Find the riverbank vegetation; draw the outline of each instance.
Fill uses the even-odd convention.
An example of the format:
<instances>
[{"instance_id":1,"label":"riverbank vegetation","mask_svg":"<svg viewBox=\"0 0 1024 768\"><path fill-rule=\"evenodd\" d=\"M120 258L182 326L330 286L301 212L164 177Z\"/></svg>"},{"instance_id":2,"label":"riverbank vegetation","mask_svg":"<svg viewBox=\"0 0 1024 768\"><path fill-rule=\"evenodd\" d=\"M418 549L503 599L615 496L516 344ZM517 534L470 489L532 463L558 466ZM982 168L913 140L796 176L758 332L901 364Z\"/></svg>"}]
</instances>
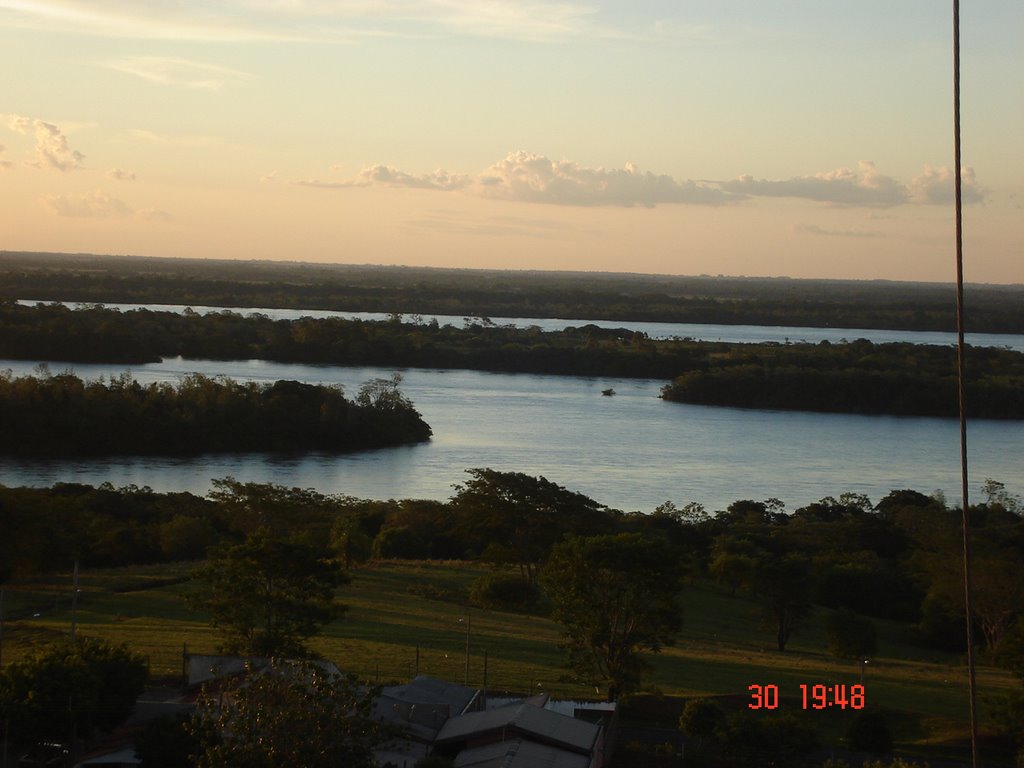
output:
<instances>
[{"instance_id":1,"label":"riverbank vegetation","mask_svg":"<svg viewBox=\"0 0 1024 768\"><path fill-rule=\"evenodd\" d=\"M335 318L274 321L262 315L176 313L91 307L74 310L60 305L26 306L0 303L0 358L79 362L143 363L176 356L192 359L262 359L279 362L360 366L453 368L562 375L672 379L662 395L668 400L713 405L857 413L956 416L956 360L953 348L905 343L876 344L860 338L847 343L737 344L680 339L654 340L627 328L605 329L590 324L553 332L496 325L484 319L467 319L461 328L394 315L388 322ZM1024 354L1005 349L978 347L967 350L968 415L989 418L1024 418Z\"/></svg>"},{"instance_id":2,"label":"riverbank vegetation","mask_svg":"<svg viewBox=\"0 0 1024 768\"><path fill-rule=\"evenodd\" d=\"M87 382L69 373L51 375L44 369L41 376L14 377L0 372L0 453L17 456L180 455L220 452L293 451L347 451L396 445L427 440L432 431L398 387L401 378L371 381L363 386L354 401L347 399L339 387L317 386L291 381L239 383L227 378L191 374L175 385L164 382L142 385L127 373L109 380Z\"/></svg>"},{"instance_id":3,"label":"riverbank vegetation","mask_svg":"<svg viewBox=\"0 0 1024 768\"><path fill-rule=\"evenodd\" d=\"M559 644L566 640L543 579L551 554L564 553L563 536L588 526L595 546L616 536L650 544L685 571L687 583L677 597L682 626L658 654L642 653L644 677L631 683L633 690L715 698L728 712L744 710L750 684L779 686L782 709L814 726L823 745L839 745L856 713L802 710L799 684L866 682L869 709L882 717L898 749L939 759L959 755L966 728L962 686L963 604L956 577L958 513L939 500L908 490L894 491L877 503L848 493L786 513L775 500L741 500L712 515L695 506L679 509L668 503L648 514L619 512L539 478L475 469L469 482L448 501L367 501L269 485L220 480L209 499L142 489L61 485L48 489L0 489L1 527L15 534L0 542L5 598L5 659L16 658L68 625L72 560L80 560L79 632L123 643L151 659L154 675L170 677L179 672L182 644L195 653L214 650L218 638L206 615L187 610L183 596L201 594L191 574L209 547L220 553L258 534L317 547L352 579L337 592L348 610L309 641L312 650L373 681L403 680L419 672L462 682L469 640L470 684L480 685L486 648L490 691L524 692L539 689L565 696L594 696L591 674L566 672ZM975 636L980 650L983 751L997 764L1009 764L1009 736L1019 684L1007 670L1021 665L1024 577L1017 566L1024 553L1023 505L996 482L987 482L981 503L970 509L976 556ZM539 570L539 599L525 604L514 594L512 610L472 603L478 582L518 578L525 592ZM833 628L853 616L873 628L870 662L835 643ZM517 532L513 519L501 539L489 503L499 499L529 512L535 525ZM653 712L682 707L657 695L643 699ZM789 634L780 645L779 621L784 612Z\"/></svg>"},{"instance_id":4,"label":"riverbank vegetation","mask_svg":"<svg viewBox=\"0 0 1024 768\"><path fill-rule=\"evenodd\" d=\"M955 292L954 285L887 281L805 280L778 278L472 270L283 262L124 257L71 254L0 252L0 298L97 303L173 303L205 306L290 308L504 317L542 317L699 323L951 331L955 328ZM966 293L972 332L1024 333L1024 286L967 285Z\"/></svg>"}]
</instances>

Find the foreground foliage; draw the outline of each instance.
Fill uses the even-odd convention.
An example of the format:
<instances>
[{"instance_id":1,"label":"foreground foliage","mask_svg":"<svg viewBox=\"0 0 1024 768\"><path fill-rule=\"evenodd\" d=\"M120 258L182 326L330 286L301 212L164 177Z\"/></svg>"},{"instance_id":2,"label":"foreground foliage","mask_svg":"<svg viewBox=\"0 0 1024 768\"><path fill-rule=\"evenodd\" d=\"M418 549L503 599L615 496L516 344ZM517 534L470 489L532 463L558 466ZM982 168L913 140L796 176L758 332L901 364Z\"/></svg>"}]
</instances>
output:
<instances>
[{"instance_id":1,"label":"foreground foliage","mask_svg":"<svg viewBox=\"0 0 1024 768\"><path fill-rule=\"evenodd\" d=\"M65 640L42 648L19 661L7 664L0 673L0 708L8 728L8 737L12 745L21 748L45 743L72 744L76 738L89 739L98 731L109 731L127 719L146 683L148 672L145 659L124 646L86 638L75 641Z\"/></svg>"},{"instance_id":2,"label":"foreground foliage","mask_svg":"<svg viewBox=\"0 0 1024 768\"><path fill-rule=\"evenodd\" d=\"M330 668L312 663L280 663L261 673L244 676L225 691L205 696L200 702L192 730L200 741L198 768L222 768L226 766L244 766L248 768L338 768L374 768L372 749L387 737L387 732L370 717L376 690L359 687L353 679L341 675Z\"/></svg>"}]
</instances>

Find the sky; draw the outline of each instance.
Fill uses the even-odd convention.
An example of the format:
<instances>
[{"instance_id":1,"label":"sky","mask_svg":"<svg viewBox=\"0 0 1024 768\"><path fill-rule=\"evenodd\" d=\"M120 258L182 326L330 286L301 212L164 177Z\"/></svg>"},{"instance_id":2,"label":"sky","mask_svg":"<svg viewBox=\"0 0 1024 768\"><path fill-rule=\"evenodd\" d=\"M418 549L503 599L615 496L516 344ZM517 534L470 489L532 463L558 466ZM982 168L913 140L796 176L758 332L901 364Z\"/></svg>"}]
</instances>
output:
<instances>
[{"instance_id":1,"label":"sky","mask_svg":"<svg viewBox=\"0 0 1024 768\"><path fill-rule=\"evenodd\" d=\"M955 280L952 98L952 3L934 0L303 0L0 0L0 250L488 268L943 281ZM961 3L965 279L971 282L1024 283L1024 4L1017 0L984 0Z\"/></svg>"}]
</instances>

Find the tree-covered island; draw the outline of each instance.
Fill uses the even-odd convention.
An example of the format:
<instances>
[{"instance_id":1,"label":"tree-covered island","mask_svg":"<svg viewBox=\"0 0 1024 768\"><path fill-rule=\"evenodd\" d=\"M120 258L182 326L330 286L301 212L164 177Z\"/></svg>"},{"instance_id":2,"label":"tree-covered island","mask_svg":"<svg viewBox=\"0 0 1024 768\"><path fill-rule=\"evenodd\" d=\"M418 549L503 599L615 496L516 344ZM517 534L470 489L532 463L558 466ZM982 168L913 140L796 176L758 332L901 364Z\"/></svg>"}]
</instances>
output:
<instances>
[{"instance_id":1,"label":"tree-covered island","mask_svg":"<svg viewBox=\"0 0 1024 768\"><path fill-rule=\"evenodd\" d=\"M663 399L679 402L752 408L914 416L956 416L957 399L957 377L952 348L906 343L874 344L862 338L849 343L729 345L728 349L719 348L709 355L705 365L677 376L662 392ZM966 370L968 415L979 418L1014 419L1024 418L1024 355L1003 349L977 347L968 349Z\"/></svg>"},{"instance_id":2,"label":"tree-covered island","mask_svg":"<svg viewBox=\"0 0 1024 768\"><path fill-rule=\"evenodd\" d=\"M955 416L957 403L955 351L950 347L899 343L877 344L861 339L843 344L740 344L679 339L655 340L626 328L603 329L590 323L557 331L496 325L483 318L467 318L460 328L396 315L382 322L338 318L273 320L263 315L226 312L205 315L144 310L120 311L102 307L72 309L58 305L25 306L0 302L0 358L81 362L140 363L178 356L190 359L261 359L289 363L486 370L560 375L653 378L672 381L663 394L666 400L725 406L904 415ZM967 365L969 414L986 418L1024 418L1024 354L1005 349L979 347L968 350Z\"/></svg>"},{"instance_id":3,"label":"tree-covered island","mask_svg":"<svg viewBox=\"0 0 1024 768\"><path fill-rule=\"evenodd\" d=\"M290 381L239 383L227 378L190 374L176 386L165 382L142 385L127 374L106 381L84 381L69 373L50 375L45 369L42 376L16 377L0 372L0 430L5 436L0 453L19 456L128 455L180 455L219 452L277 451L346 451L390 446L428 440L432 431L398 387L400 376L366 382L352 401L337 387L319 386Z\"/></svg>"}]
</instances>

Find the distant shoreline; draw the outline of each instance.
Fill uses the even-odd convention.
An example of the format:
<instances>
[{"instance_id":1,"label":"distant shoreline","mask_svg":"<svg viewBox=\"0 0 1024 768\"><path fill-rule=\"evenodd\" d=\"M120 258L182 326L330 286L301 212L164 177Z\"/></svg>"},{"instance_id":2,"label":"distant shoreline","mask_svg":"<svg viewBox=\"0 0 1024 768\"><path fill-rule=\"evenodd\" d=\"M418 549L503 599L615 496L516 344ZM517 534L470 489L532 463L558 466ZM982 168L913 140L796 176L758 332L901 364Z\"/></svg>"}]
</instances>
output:
<instances>
[{"instance_id":1,"label":"distant shoreline","mask_svg":"<svg viewBox=\"0 0 1024 768\"><path fill-rule=\"evenodd\" d=\"M170 357L212 360L254 360L321 365L451 369L572 376L600 376L670 380L663 393L664 399L706 405L822 412L953 417L957 412L955 351L948 346L895 343L876 344L860 338L847 343L742 344L681 339L654 340L639 332L586 325L550 332L472 322L460 328L432 323L351 320L342 318L275 320L260 315L178 313L135 310L124 312L94 306L75 310L62 305L26 306L0 302L0 359L93 363L138 364ZM992 347L968 349L968 404L971 417L1024 419L1024 353Z\"/></svg>"},{"instance_id":2,"label":"distant shoreline","mask_svg":"<svg viewBox=\"0 0 1024 768\"><path fill-rule=\"evenodd\" d=\"M513 271L307 263L41 253L0 251L0 299L12 300L28 296L42 300L93 303L166 303L236 307L262 307L487 317L560 317L594 320L910 330L951 332L955 327L955 290L952 283L932 283L755 277L669 276L617 273ZM1024 333L1024 285L971 284L967 287L968 331L986 333Z\"/></svg>"}]
</instances>

